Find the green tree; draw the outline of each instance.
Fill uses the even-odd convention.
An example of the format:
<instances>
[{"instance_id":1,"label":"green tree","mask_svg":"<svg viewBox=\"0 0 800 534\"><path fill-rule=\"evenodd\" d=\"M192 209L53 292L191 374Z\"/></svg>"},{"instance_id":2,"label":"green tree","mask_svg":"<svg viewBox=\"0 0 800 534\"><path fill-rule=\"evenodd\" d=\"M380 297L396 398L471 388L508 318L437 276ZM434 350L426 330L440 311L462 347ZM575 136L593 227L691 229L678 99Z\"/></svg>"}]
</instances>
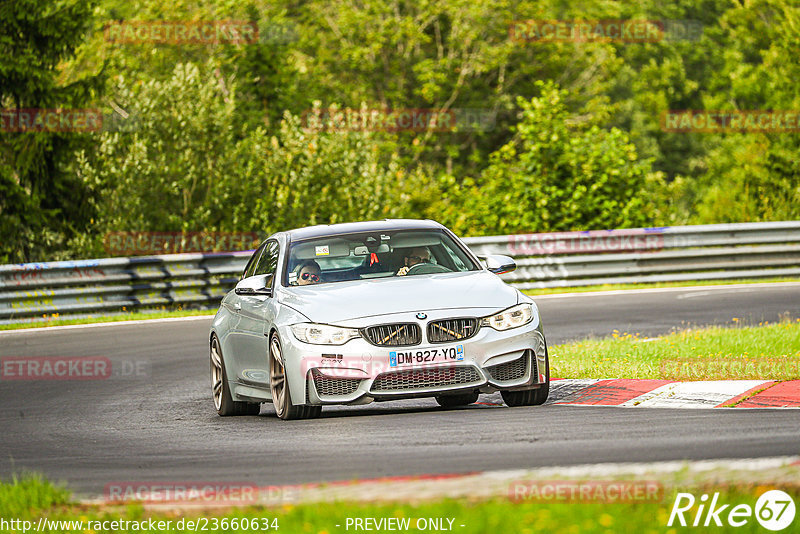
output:
<instances>
[{"instance_id":1,"label":"green tree","mask_svg":"<svg viewBox=\"0 0 800 534\"><path fill-rule=\"evenodd\" d=\"M0 262L16 262L56 258L64 254L68 242L87 231L95 214L91 209L91 190L68 169L75 150L92 142L90 135L73 132L39 131L16 132L11 128L0 128L0 236ZM78 0L9 0L0 7L0 107L9 112L15 109L57 108L72 109L89 107L102 89L102 76L94 75L64 80L59 70L60 63L71 57L82 41L92 19L92 2Z\"/></svg>"},{"instance_id":2,"label":"green tree","mask_svg":"<svg viewBox=\"0 0 800 534\"><path fill-rule=\"evenodd\" d=\"M460 231L467 234L512 233L629 227L653 224L656 214L654 193L664 191L660 176L650 173L650 162L640 160L626 133L614 128L607 130L598 127L606 117L570 113L564 103L569 94L550 83L542 83L542 95L528 101L521 99L522 119L516 128L515 138L492 154L490 164L477 181L457 190L456 197L461 197L460 208L448 210L449 222Z\"/></svg>"},{"instance_id":3,"label":"green tree","mask_svg":"<svg viewBox=\"0 0 800 534\"><path fill-rule=\"evenodd\" d=\"M255 0L179 0L169 5L153 0L46 1L12 0L0 8L0 95L2 107L91 107L107 85L102 105L138 114L139 131L90 134L0 132L0 260L51 259L73 254L102 254L97 237L107 230L155 229L268 230L317 222L400 215L435 218L472 234L555 229L798 218L800 214L800 166L798 133L684 133L663 131L659 118L666 110L798 110L799 7L788 0L589 1L579 5L557 0L536 2L508 0L430 2L318 0L285 4ZM351 132L304 127L302 116L315 103L353 108L479 109L495 116L488 129L459 128L454 131ZM696 40L666 40L650 43L590 42L518 42L509 37L513 20L631 19L699 21L703 33ZM258 23L260 40L242 44L112 44L105 39L104 25L118 21L243 20Z\"/></svg>"},{"instance_id":4,"label":"green tree","mask_svg":"<svg viewBox=\"0 0 800 534\"><path fill-rule=\"evenodd\" d=\"M612 48L604 44L542 43L517 42L509 37L512 21L585 16L579 8L567 12L559 1L519 2L508 0L490 0L482 2L462 0L406 2L399 0L371 0L355 3L344 0L313 0L296 11L301 36L296 57L298 68L308 76L302 89L325 103L333 101L357 108L364 101L370 108L420 108L440 111L459 110L480 110L489 118L486 127L461 128L453 132L402 132L394 136L399 152L409 166L424 162L456 176L478 173L488 162L488 154L509 141L511 127L516 121L516 96L532 97L537 93L535 82L540 79L555 79L587 101L601 94L615 59ZM598 0L600 6L614 2Z\"/></svg>"},{"instance_id":5,"label":"green tree","mask_svg":"<svg viewBox=\"0 0 800 534\"><path fill-rule=\"evenodd\" d=\"M719 23L726 30L718 35L718 45L724 59L713 89L705 92L704 108L710 110L761 110L788 111L796 116L800 106L800 92L795 81L800 74L800 33L800 8L797 4L774 0L759 0L731 7ZM729 222L775 220L791 220L800 218L800 134L789 130L773 132L735 132L720 134L691 134L702 139L707 151L707 172L701 182L700 199L696 209L695 222Z\"/></svg>"},{"instance_id":6,"label":"green tree","mask_svg":"<svg viewBox=\"0 0 800 534\"><path fill-rule=\"evenodd\" d=\"M395 158L383 153L369 133L304 128L300 117L287 113L273 134L262 125L250 129L237 122L237 84L230 78L222 78L218 65L212 62L201 67L193 64L178 64L171 79L132 84L127 80L119 78L113 96L136 117L138 127L132 132L103 132L96 149L83 151L79 157L79 174L87 185L99 192L97 208L102 223L82 254L100 254L104 231L242 231L266 233L305 225L394 216L402 213L404 190L415 190L416 175L406 173Z\"/></svg>"}]
</instances>

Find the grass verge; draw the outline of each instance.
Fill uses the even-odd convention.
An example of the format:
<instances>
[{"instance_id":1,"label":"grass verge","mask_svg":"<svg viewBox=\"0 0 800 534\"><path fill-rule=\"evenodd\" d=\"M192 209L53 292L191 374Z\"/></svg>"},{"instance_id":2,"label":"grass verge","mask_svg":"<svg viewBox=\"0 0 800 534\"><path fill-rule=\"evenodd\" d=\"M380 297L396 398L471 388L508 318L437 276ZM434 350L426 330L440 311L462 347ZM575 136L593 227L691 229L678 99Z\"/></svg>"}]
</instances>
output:
<instances>
[{"instance_id":1,"label":"grass verge","mask_svg":"<svg viewBox=\"0 0 800 534\"><path fill-rule=\"evenodd\" d=\"M408 520L408 528L390 530L423 531L450 531L465 534L499 532L529 533L538 532L578 533L635 532L648 533L677 532L667 526L677 491L674 487L653 500L555 501L551 498L514 500L502 496L480 501L435 499L422 503L373 504L340 502L286 505L276 508L254 507L222 510L150 512L135 504L124 506L89 505L72 502L66 491L38 478L25 478L0 485L0 520L18 522L2 526L2 530L16 532L76 532L96 534L103 532L256 532L275 531L293 534L315 533L324 534L362 530L353 527L354 519L383 519ZM719 492L718 503L745 504L754 509L759 496L775 486L745 485L712 488L693 488L694 495ZM756 519L752 515L742 528L723 527L722 531L764 532ZM797 484L782 487L797 503L800 495ZM687 523L694 518L699 509L697 505L686 514ZM429 529L432 519L444 528ZM40 517L47 520L40 529ZM391 529L375 528L369 530L386 531Z\"/></svg>"},{"instance_id":2,"label":"grass verge","mask_svg":"<svg viewBox=\"0 0 800 534\"><path fill-rule=\"evenodd\" d=\"M778 323L734 328L712 327L685 330L660 337L644 339L638 333L614 332L611 338L592 339L551 347L551 375L560 378L616 378L694 380L747 379L780 380L800 380L800 319Z\"/></svg>"},{"instance_id":3,"label":"grass verge","mask_svg":"<svg viewBox=\"0 0 800 534\"><path fill-rule=\"evenodd\" d=\"M52 326L56 326L113 322L167 318L173 318L203 315L207 315L212 316L216 313L216 309L212 310L175 310L132 312L103 315L81 318L62 319L57 315L45 316L42 321L22 323L4 324L0 324L0 330L11 330L33 328L43 328Z\"/></svg>"},{"instance_id":4,"label":"grass verge","mask_svg":"<svg viewBox=\"0 0 800 534\"><path fill-rule=\"evenodd\" d=\"M601 291L623 290L680 287L708 286L715 285L731 285L761 283L792 282L800 282L800 278L777 277L773 278L751 279L743 279L731 280L727 279L719 280L644 283L636 284L610 284L572 287L548 288L523 290L523 293L531 296L568 293L596 292Z\"/></svg>"}]
</instances>

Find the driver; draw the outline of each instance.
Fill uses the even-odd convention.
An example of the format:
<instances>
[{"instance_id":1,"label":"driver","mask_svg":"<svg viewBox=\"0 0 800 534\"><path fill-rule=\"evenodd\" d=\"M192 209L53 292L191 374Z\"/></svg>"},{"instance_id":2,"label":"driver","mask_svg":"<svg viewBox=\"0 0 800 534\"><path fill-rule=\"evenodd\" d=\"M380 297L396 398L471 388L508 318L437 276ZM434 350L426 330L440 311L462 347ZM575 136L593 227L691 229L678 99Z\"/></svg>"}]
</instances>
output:
<instances>
[{"instance_id":1,"label":"driver","mask_svg":"<svg viewBox=\"0 0 800 534\"><path fill-rule=\"evenodd\" d=\"M411 268L415 265L423 263L430 263L430 253L427 247L417 247L409 250L404 257L404 267L398 270L397 275L402 276L406 275Z\"/></svg>"},{"instance_id":2,"label":"driver","mask_svg":"<svg viewBox=\"0 0 800 534\"><path fill-rule=\"evenodd\" d=\"M306 260L297 265L294 271L296 274L296 284L301 286L306 285L311 285L319 283L321 280L321 269L318 263L313 260Z\"/></svg>"}]
</instances>

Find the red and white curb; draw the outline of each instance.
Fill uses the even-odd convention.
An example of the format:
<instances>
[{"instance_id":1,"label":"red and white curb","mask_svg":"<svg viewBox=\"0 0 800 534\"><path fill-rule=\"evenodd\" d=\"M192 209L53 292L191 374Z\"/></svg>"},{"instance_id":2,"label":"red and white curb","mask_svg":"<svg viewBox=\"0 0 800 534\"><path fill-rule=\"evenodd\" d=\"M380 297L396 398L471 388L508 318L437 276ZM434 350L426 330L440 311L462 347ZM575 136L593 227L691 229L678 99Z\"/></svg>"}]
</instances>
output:
<instances>
[{"instance_id":1,"label":"red and white curb","mask_svg":"<svg viewBox=\"0 0 800 534\"><path fill-rule=\"evenodd\" d=\"M766 380L734 380L682 382L665 380L607 379L554 379L551 383L551 391L547 404L635 407L684 408L719 408L723 407L746 408L800 408L800 380L781 382Z\"/></svg>"}]
</instances>

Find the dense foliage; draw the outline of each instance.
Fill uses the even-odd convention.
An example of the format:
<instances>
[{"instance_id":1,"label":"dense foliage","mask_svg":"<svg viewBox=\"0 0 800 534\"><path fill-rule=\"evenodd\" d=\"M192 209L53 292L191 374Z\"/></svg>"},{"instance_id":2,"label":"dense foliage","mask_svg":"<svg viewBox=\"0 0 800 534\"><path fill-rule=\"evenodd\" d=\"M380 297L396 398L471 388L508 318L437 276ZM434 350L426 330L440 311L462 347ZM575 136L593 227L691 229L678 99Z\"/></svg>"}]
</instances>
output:
<instances>
[{"instance_id":1,"label":"dense foliage","mask_svg":"<svg viewBox=\"0 0 800 534\"><path fill-rule=\"evenodd\" d=\"M699 223L793 219L800 218L800 135L796 132L692 132L668 130L660 121L667 110L800 110L800 7L791 0L680 0L676 2L591 0L572 7L561 1L459 0L406 2L399 0L276 2L261 0L181 0L168 4L151 0L7 0L0 4L0 108L100 108L106 118L101 132L0 130L0 263L103 255L103 236L110 231L255 231L261 234L309 224L387 217L433 218L467 235ZM515 38L511 28L516 20L682 20L697 33L645 42L551 40L532 42ZM108 24L149 22L196 24L206 21L249 21L259 28L257 39L210 42L114 42ZM337 120L340 116L366 117L401 109L453 119L447 127L397 128Z\"/></svg>"}]
</instances>

